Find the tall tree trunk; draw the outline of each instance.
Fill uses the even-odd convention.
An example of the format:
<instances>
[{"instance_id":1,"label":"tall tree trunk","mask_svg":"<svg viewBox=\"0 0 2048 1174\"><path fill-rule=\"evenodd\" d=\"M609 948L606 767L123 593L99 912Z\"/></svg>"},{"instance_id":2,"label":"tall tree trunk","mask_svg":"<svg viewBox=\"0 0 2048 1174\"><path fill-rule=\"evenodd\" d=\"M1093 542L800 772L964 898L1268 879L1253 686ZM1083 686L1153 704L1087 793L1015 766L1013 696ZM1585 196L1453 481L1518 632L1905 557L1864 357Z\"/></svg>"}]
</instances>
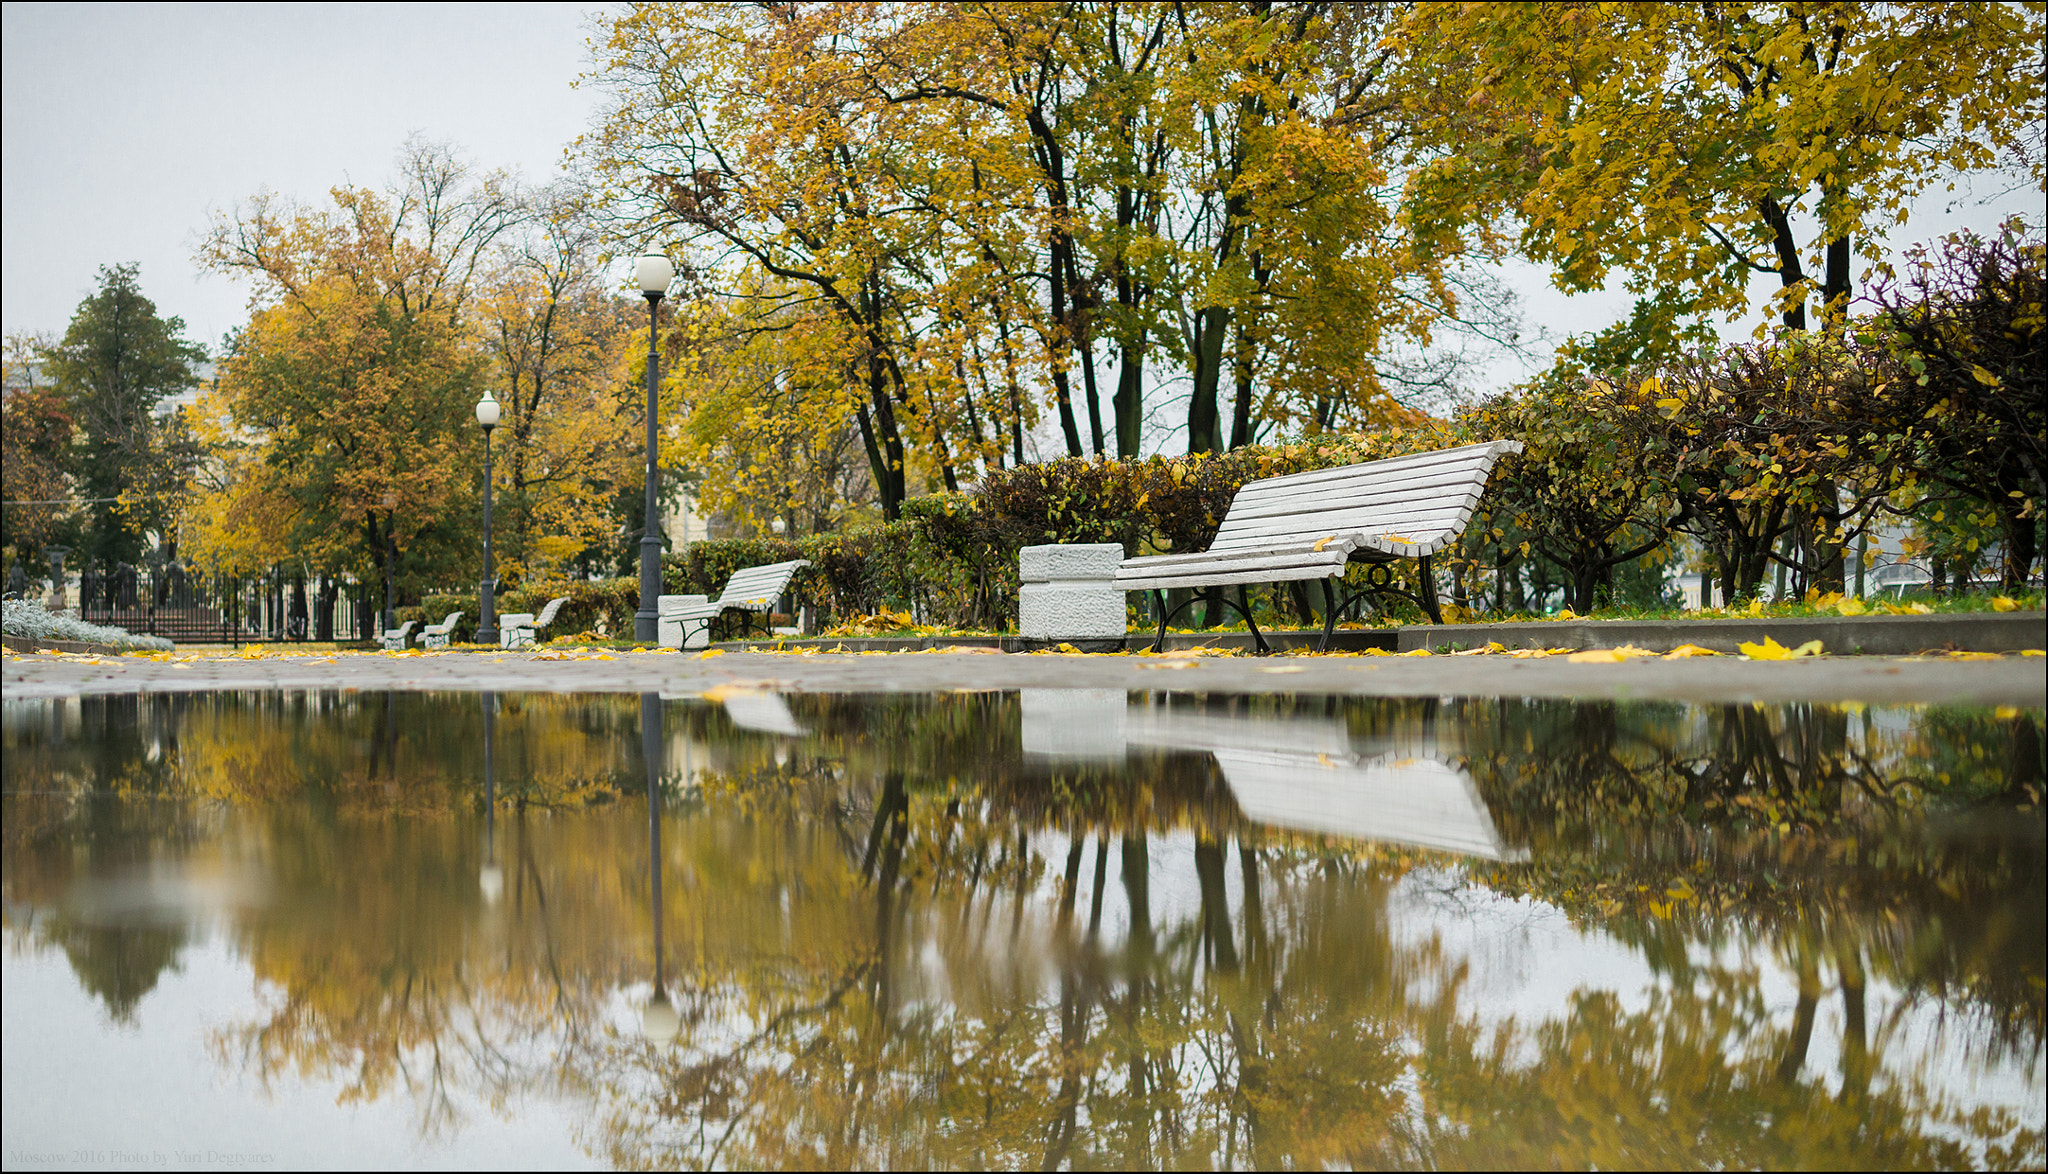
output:
<instances>
[{"instance_id":1,"label":"tall tree trunk","mask_svg":"<svg viewBox=\"0 0 2048 1174\"><path fill-rule=\"evenodd\" d=\"M1193 385L1188 414L1188 452L1193 454L1223 451L1218 400L1223 339L1229 323L1230 311L1227 307L1208 307L1198 311L1194 319L1190 353L1193 362L1192 381Z\"/></svg>"},{"instance_id":2,"label":"tall tree trunk","mask_svg":"<svg viewBox=\"0 0 2048 1174\"><path fill-rule=\"evenodd\" d=\"M1142 376L1145 350L1142 343L1120 348L1120 363L1118 385L1113 403L1114 409L1118 458L1134 459L1140 455Z\"/></svg>"},{"instance_id":3,"label":"tall tree trunk","mask_svg":"<svg viewBox=\"0 0 2048 1174\"><path fill-rule=\"evenodd\" d=\"M1792 232L1786 211L1774 198L1766 196L1760 201L1759 211L1771 235L1772 244L1778 258L1781 288L1790 289L1805 280L1797 242ZM1783 310L1783 323L1789 329L1802 331L1806 329L1805 300L1803 296L1795 301L1787 303Z\"/></svg>"},{"instance_id":4,"label":"tall tree trunk","mask_svg":"<svg viewBox=\"0 0 2048 1174\"><path fill-rule=\"evenodd\" d=\"M1236 345L1232 363L1235 389L1230 448L1235 449L1252 443L1252 411L1253 373L1250 352L1250 338L1241 325L1235 331Z\"/></svg>"},{"instance_id":5,"label":"tall tree trunk","mask_svg":"<svg viewBox=\"0 0 2048 1174\"><path fill-rule=\"evenodd\" d=\"M1079 351L1090 429L1093 455L1100 456L1105 453L1105 437L1092 350L1092 342L1084 338Z\"/></svg>"}]
</instances>

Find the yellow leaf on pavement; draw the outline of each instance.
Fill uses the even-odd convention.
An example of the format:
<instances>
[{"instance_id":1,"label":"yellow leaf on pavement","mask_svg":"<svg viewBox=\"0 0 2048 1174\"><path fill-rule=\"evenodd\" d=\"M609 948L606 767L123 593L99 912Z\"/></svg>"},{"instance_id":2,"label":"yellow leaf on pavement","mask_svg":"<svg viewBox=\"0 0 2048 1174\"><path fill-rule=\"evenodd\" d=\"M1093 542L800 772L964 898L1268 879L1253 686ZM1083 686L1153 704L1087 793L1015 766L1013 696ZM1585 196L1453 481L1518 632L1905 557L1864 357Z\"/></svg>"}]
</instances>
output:
<instances>
[{"instance_id":1,"label":"yellow leaf on pavement","mask_svg":"<svg viewBox=\"0 0 2048 1174\"><path fill-rule=\"evenodd\" d=\"M1634 659L1656 655L1645 649L1625 645L1616 648L1587 650L1570 654L1567 661L1574 663L1621 663Z\"/></svg>"},{"instance_id":2,"label":"yellow leaf on pavement","mask_svg":"<svg viewBox=\"0 0 2048 1174\"><path fill-rule=\"evenodd\" d=\"M1673 649L1665 654L1662 659L1670 660L1706 656L1718 656L1723 654L1716 651L1695 644L1687 643Z\"/></svg>"},{"instance_id":3,"label":"yellow leaf on pavement","mask_svg":"<svg viewBox=\"0 0 2048 1174\"><path fill-rule=\"evenodd\" d=\"M1739 645L1740 652L1746 657L1753 660L1781 660L1820 655L1822 651L1822 641L1812 640L1789 650L1767 635L1761 644L1745 642Z\"/></svg>"}]
</instances>

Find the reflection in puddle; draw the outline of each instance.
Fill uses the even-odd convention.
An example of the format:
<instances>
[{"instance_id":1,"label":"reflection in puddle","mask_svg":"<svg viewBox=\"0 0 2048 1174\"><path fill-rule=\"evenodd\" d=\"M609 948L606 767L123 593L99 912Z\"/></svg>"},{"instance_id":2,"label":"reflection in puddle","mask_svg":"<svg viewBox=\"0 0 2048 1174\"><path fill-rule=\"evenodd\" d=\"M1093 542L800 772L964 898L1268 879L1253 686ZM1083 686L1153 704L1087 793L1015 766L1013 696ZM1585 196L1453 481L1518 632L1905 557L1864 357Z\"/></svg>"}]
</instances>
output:
<instances>
[{"instance_id":1,"label":"reflection in puddle","mask_svg":"<svg viewBox=\"0 0 2048 1174\"><path fill-rule=\"evenodd\" d=\"M1120 691L1035 689L1021 691L1022 740L1025 753L1054 761L1116 761L1131 747L1207 753L1215 760L1239 808L1250 821L1277 828L1412 845L1496 860L1520 855L1504 847L1468 772L1445 760L1432 732L1370 754L1359 754L1343 721L1329 715L1273 717L1183 711L1142 701L1127 705Z\"/></svg>"},{"instance_id":2,"label":"reflection in puddle","mask_svg":"<svg viewBox=\"0 0 2048 1174\"><path fill-rule=\"evenodd\" d=\"M7 704L4 716L8 1150L76 1149L110 1129L92 1095L132 1039L160 1066L200 1063L165 1093L185 1121L274 1122L283 1157L311 1156L332 1106L403 1105L419 1144L462 1155L571 1146L609 1165L1036 1166L2041 1165L2045 859L2038 712L1913 711L1033 692L939 696L204 695ZM104 1017L57 1049L15 1046L64 1007L35 968L59 957ZM179 969L244 975L241 995L206 1013ZM196 1020L201 1044L163 1033Z\"/></svg>"}]
</instances>

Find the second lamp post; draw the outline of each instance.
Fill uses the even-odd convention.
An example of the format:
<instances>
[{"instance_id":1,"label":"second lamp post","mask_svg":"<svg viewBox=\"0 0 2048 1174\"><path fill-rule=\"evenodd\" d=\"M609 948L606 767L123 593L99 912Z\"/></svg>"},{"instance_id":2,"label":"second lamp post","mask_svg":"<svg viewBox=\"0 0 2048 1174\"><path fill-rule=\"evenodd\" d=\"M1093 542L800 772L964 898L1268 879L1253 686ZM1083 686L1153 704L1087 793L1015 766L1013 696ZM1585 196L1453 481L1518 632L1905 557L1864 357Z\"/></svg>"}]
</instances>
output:
<instances>
[{"instance_id":1,"label":"second lamp post","mask_svg":"<svg viewBox=\"0 0 2048 1174\"><path fill-rule=\"evenodd\" d=\"M483 522L484 530L483 573L480 585L480 610L476 640L487 645L499 643L496 621L494 593L495 587L492 544L492 468L491 435L500 418L500 405L490 390L486 389L483 396L475 406L475 416L483 430L485 440L484 501Z\"/></svg>"},{"instance_id":2,"label":"second lamp post","mask_svg":"<svg viewBox=\"0 0 2048 1174\"><path fill-rule=\"evenodd\" d=\"M675 277L674 266L665 255L650 253L639 258L635 268L638 284L649 305L650 329L646 376L646 489L644 529L641 542L639 607L635 615L635 641L644 644L657 643L659 622L658 601L661 590L660 557L662 546L658 521L657 418L659 375L658 369L657 306Z\"/></svg>"}]
</instances>

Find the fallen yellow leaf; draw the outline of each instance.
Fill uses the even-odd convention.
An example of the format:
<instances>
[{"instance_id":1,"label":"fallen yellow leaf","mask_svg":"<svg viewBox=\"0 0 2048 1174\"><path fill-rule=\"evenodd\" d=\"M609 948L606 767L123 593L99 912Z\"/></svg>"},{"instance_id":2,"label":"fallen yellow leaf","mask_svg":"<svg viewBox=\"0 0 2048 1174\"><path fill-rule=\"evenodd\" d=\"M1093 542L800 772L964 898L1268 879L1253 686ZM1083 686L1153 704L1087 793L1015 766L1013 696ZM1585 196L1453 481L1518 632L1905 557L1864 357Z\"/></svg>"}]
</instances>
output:
<instances>
[{"instance_id":1,"label":"fallen yellow leaf","mask_svg":"<svg viewBox=\"0 0 2048 1174\"><path fill-rule=\"evenodd\" d=\"M2048 650L2040 649L2028 649L2021 650L2019 654L2024 657L2041 657L2048 656Z\"/></svg>"},{"instance_id":2,"label":"fallen yellow leaf","mask_svg":"<svg viewBox=\"0 0 2048 1174\"><path fill-rule=\"evenodd\" d=\"M1846 597L1841 599L1834 605L1839 614L1846 616L1852 616L1863 615L1868 611L1868 607L1862 599L1854 597Z\"/></svg>"},{"instance_id":3,"label":"fallen yellow leaf","mask_svg":"<svg viewBox=\"0 0 2048 1174\"><path fill-rule=\"evenodd\" d=\"M1568 656L1568 661L1572 663L1621 663L1638 658L1653 656L1654 654L1645 649L1626 645L1609 649L1594 649L1573 653Z\"/></svg>"},{"instance_id":4,"label":"fallen yellow leaf","mask_svg":"<svg viewBox=\"0 0 2048 1174\"><path fill-rule=\"evenodd\" d=\"M1975 651L1954 651L1947 654L1949 659L1970 660L1998 660L2002 659L1999 653Z\"/></svg>"},{"instance_id":5,"label":"fallen yellow leaf","mask_svg":"<svg viewBox=\"0 0 2048 1174\"><path fill-rule=\"evenodd\" d=\"M709 649L698 654L697 659L704 660L724 655L726 650L720 649Z\"/></svg>"},{"instance_id":6,"label":"fallen yellow leaf","mask_svg":"<svg viewBox=\"0 0 2048 1174\"><path fill-rule=\"evenodd\" d=\"M1761 617L1763 614L1763 602L1760 596L1753 597L1748 609L1750 615L1754 617Z\"/></svg>"},{"instance_id":7,"label":"fallen yellow leaf","mask_svg":"<svg viewBox=\"0 0 2048 1174\"><path fill-rule=\"evenodd\" d=\"M1749 659L1773 661L1820 655L1822 651L1822 641L1812 640L1790 650L1776 642L1773 638L1766 636L1761 644L1745 642L1739 645L1740 652Z\"/></svg>"},{"instance_id":8,"label":"fallen yellow leaf","mask_svg":"<svg viewBox=\"0 0 2048 1174\"><path fill-rule=\"evenodd\" d=\"M1722 653L1694 644L1688 643L1675 648L1664 654L1663 659L1667 660L1706 656L1718 656Z\"/></svg>"},{"instance_id":9,"label":"fallen yellow leaf","mask_svg":"<svg viewBox=\"0 0 2048 1174\"><path fill-rule=\"evenodd\" d=\"M1338 535L1332 534L1318 540L1313 544L1312 549L1317 552L1321 551L1329 544L1337 540Z\"/></svg>"},{"instance_id":10,"label":"fallen yellow leaf","mask_svg":"<svg viewBox=\"0 0 2048 1174\"><path fill-rule=\"evenodd\" d=\"M2018 609L2019 605L2017 601L2005 596L2001 595L1991 598L1990 603L1994 611L2005 612Z\"/></svg>"}]
</instances>

